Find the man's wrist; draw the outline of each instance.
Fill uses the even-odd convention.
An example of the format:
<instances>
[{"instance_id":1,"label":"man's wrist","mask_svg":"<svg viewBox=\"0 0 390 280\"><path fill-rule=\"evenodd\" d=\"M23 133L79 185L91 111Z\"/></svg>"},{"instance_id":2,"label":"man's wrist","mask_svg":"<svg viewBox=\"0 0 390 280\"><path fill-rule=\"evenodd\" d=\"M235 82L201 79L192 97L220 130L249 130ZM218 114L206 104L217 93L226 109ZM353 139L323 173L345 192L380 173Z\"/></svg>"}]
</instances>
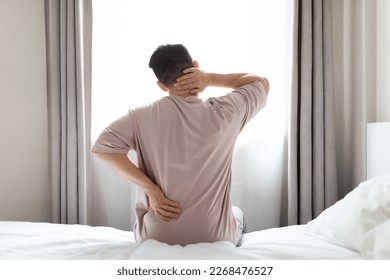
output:
<instances>
[{"instance_id":1,"label":"man's wrist","mask_svg":"<svg viewBox=\"0 0 390 280\"><path fill-rule=\"evenodd\" d=\"M147 195L151 194L157 190L158 186L152 183L149 183L142 186L142 187Z\"/></svg>"},{"instance_id":2,"label":"man's wrist","mask_svg":"<svg viewBox=\"0 0 390 280\"><path fill-rule=\"evenodd\" d=\"M205 81L206 87L208 87L212 85L212 74L210 73L205 72L204 74L205 76Z\"/></svg>"}]
</instances>

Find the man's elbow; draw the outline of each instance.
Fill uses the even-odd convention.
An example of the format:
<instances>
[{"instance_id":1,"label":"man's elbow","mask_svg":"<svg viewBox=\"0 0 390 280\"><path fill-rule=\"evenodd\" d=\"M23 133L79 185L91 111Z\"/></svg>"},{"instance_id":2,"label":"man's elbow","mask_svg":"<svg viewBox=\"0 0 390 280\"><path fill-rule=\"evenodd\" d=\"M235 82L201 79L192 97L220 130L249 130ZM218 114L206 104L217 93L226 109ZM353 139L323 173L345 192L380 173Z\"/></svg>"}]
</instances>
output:
<instances>
[{"instance_id":1,"label":"man's elbow","mask_svg":"<svg viewBox=\"0 0 390 280\"><path fill-rule=\"evenodd\" d=\"M261 77L260 83L261 82L267 94L268 95L270 87L270 84L267 78Z\"/></svg>"},{"instance_id":2,"label":"man's elbow","mask_svg":"<svg viewBox=\"0 0 390 280\"><path fill-rule=\"evenodd\" d=\"M96 158L100 160L105 159L103 158L107 155L104 153L92 150L91 152Z\"/></svg>"}]
</instances>

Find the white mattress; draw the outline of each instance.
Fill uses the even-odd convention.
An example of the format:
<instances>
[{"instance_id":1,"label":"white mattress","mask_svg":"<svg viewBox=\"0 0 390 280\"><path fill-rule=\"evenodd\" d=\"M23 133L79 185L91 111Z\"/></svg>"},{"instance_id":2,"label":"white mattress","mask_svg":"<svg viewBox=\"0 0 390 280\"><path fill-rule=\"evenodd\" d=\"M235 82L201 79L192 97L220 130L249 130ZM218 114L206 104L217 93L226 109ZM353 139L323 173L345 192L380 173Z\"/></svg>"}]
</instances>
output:
<instances>
[{"instance_id":1,"label":"white mattress","mask_svg":"<svg viewBox=\"0 0 390 280\"><path fill-rule=\"evenodd\" d=\"M79 225L65 225L42 223L16 222L0 222L0 259L17 260L21 259L56 260L93 260L97 259L108 260L122 260L131 259L139 260L158 259L167 260L178 259L182 260L195 259L201 260L206 259L234 260L242 259L285 260L291 259L304 260L320 260L371 259L390 260L390 176L380 176L362 183L341 200L325 210L315 219L304 225L276 228L245 234L240 247L236 247L231 243L226 241L188 245L183 247L178 245L173 246L152 240L148 240L142 243L135 243L133 232L104 227L95 227Z\"/></svg>"},{"instance_id":2,"label":"white mattress","mask_svg":"<svg viewBox=\"0 0 390 280\"><path fill-rule=\"evenodd\" d=\"M241 246L237 248L230 242L203 243L190 245L183 247L178 245L174 246L161 243L154 240L148 240L142 243L135 243L133 233L112 228L104 227L95 227L80 225L65 225L42 223L16 222L0 222L0 259L7 260L27 260L31 259L48 260L91 260L100 259L107 260L114 259L118 260L131 259L220 259L298 259L302 260L309 259L362 259L360 253L314 238L304 233L305 225L277 228L249 233L245 234Z\"/></svg>"}]
</instances>

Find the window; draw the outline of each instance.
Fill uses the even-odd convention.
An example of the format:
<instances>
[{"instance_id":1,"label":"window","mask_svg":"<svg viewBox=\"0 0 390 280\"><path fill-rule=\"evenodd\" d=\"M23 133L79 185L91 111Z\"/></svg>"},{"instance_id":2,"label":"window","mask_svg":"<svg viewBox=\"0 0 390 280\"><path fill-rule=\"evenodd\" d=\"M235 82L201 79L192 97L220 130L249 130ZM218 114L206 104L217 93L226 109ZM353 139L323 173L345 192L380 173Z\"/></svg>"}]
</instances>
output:
<instances>
[{"instance_id":1,"label":"window","mask_svg":"<svg viewBox=\"0 0 390 280\"><path fill-rule=\"evenodd\" d=\"M187 47L193 58L197 60L204 71L225 73L234 72L251 72L268 78L271 84L271 90L266 108L248 124L238 139L234 156L237 160L233 164L233 200L242 205L247 204L245 191L237 190L243 185L261 185L261 180L267 180L272 185L272 178L262 179L255 175L273 168L275 180L281 180L283 149L286 127L285 123L288 94L290 83L291 9L289 0L238 0L213 1L147 0L139 1L117 0L93 0L93 74L92 97L92 140L96 139L101 130L109 123L135 106L158 99L166 94L156 86L156 79L148 64L150 56L158 45L169 43L182 43ZM199 96L205 98L226 93L228 89L210 88ZM250 175L247 174L251 168L240 171L245 162L263 170Z\"/></svg>"}]
</instances>

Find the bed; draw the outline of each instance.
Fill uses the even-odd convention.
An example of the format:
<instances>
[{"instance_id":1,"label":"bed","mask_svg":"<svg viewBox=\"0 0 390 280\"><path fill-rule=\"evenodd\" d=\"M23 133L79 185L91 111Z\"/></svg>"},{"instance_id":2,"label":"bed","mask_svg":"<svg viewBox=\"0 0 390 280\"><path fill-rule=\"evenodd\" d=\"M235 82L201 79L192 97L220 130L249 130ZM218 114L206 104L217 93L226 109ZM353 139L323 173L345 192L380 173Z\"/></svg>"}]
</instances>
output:
<instances>
[{"instance_id":1,"label":"bed","mask_svg":"<svg viewBox=\"0 0 390 280\"><path fill-rule=\"evenodd\" d=\"M183 260L198 259L241 260L245 259L282 260L296 259L301 260L329 260L390 259L390 176L381 176L362 183L344 198L324 211L320 216L305 225L297 225L270 229L248 233L244 235L241 246L236 247L229 242L202 243L183 246L166 244L153 240L148 240L142 243L135 243L133 232L106 227L95 227L83 225L68 225L44 223L18 222L6 221L0 222L0 260L29 260L33 259L44 260L119 260L178 259Z\"/></svg>"}]
</instances>

